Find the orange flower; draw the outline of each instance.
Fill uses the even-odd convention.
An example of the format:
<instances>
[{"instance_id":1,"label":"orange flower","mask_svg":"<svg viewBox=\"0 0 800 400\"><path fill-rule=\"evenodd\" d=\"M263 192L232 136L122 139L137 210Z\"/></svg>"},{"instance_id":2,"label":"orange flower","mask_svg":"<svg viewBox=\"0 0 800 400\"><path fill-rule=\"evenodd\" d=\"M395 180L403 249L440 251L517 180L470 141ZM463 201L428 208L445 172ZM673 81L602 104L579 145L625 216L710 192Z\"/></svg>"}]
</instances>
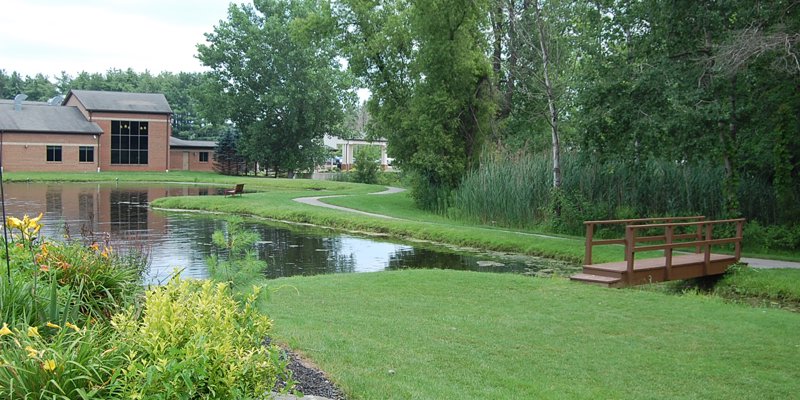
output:
<instances>
[{"instance_id":1,"label":"orange flower","mask_svg":"<svg viewBox=\"0 0 800 400\"><path fill-rule=\"evenodd\" d=\"M43 264L41 264L40 267L40 271L44 272L48 272L50 269L49 265Z\"/></svg>"}]
</instances>

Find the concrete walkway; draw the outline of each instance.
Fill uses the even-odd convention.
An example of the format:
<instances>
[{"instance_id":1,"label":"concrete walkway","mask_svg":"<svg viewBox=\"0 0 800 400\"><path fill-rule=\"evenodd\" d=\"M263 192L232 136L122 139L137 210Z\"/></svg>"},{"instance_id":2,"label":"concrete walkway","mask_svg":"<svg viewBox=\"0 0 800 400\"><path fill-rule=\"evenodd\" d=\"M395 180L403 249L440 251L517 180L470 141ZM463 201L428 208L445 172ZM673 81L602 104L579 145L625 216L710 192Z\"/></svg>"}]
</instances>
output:
<instances>
[{"instance_id":1,"label":"concrete walkway","mask_svg":"<svg viewBox=\"0 0 800 400\"><path fill-rule=\"evenodd\" d=\"M293 200L304 204L321 207L368 216L393 220L402 220L402 219L386 215L366 212L349 208L329 204L319 201L322 199L349 196L347 195L333 195L325 196L296 198ZM754 258L742 257L741 261L754 268L763 268L767 269L778 268L800 269L800 262L795 262L774 260ZM386 187L385 191L370 193L370 195L384 195L398 193L405 191L405 189L394 187ZM509 231L503 231L511 234L515 234L556 239L564 239L559 237L532 233Z\"/></svg>"},{"instance_id":2,"label":"concrete walkway","mask_svg":"<svg viewBox=\"0 0 800 400\"><path fill-rule=\"evenodd\" d=\"M750 266L754 268L764 268L766 269L779 268L800 269L800 263L796 262L773 260L743 257L739 260L746 263Z\"/></svg>"},{"instance_id":3,"label":"concrete walkway","mask_svg":"<svg viewBox=\"0 0 800 400\"><path fill-rule=\"evenodd\" d=\"M295 198L294 201L305 204L314 206L327 208L347 212L374 217L395 220L400 220L397 218L381 214L376 214L330 204L325 203L319 200L323 199L341 197L346 197L349 195L331 195L329 196L305 197L299 198ZM394 187L387 187L387 190L375 193L370 193L370 195L382 195L398 193L405 191L405 189Z\"/></svg>"}]
</instances>

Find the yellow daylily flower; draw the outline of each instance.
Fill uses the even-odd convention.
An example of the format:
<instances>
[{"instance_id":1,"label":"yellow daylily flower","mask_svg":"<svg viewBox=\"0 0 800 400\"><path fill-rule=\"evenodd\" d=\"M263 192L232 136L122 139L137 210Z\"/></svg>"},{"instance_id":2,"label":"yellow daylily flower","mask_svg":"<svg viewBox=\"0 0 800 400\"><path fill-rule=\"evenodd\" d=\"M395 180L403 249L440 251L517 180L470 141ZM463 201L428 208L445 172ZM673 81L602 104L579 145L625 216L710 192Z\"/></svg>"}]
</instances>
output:
<instances>
[{"instance_id":1,"label":"yellow daylily flower","mask_svg":"<svg viewBox=\"0 0 800 400\"><path fill-rule=\"evenodd\" d=\"M8 335L12 335L13 333L8 327L7 323L3 323L3 326L1 330L0 328L0 337Z\"/></svg>"},{"instance_id":2,"label":"yellow daylily flower","mask_svg":"<svg viewBox=\"0 0 800 400\"><path fill-rule=\"evenodd\" d=\"M38 351L34 348L31 346L26 346L25 349L28 353L29 358L35 358L39 356L39 351Z\"/></svg>"},{"instance_id":3,"label":"yellow daylily flower","mask_svg":"<svg viewBox=\"0 0 800 400\"><path fill-rule=\"evenodd\" d=\"M68 328L72 329L76 332L80 332L80 328L73 324L69 322L66 322L65 325Z\"/></svg>"},{"instance_id":4,"label":"yellow daylily flower","mask_svg":"<svg viewBox=\"0 0 800 400\"><path fill-rule=\"evenodd\" d=\"M40 213L37 217L30 219L30 222L33 223L38 224L38 222L42 219L43 215L44 214L40 212Z\"/></svg>"},{"instance_id":5,"label":"yellow daylily flower","mask_svg":"<svg viewBox=\"0 0 800 400\"><path fill-rule=\"evenodd\" d=\"M40 335L38 331L38 327L29 327L27 331L27 336L30 337L40 337Z\"/></svg>"},{"instance_id":6,"label":"yellow daylily flower","mask_svg":"<svg viewBox=\"0 0 800 400\"><path fill-rule=\"evenodd\" d=\"M45 360L42 364L42 368L46 371L54 371L56 367L56 365L55 360L51 359L47 359L49 360Z\"/></svg>"},{"instance_id":7,"label":"yellow daylily flower","mask_svg":"<svg viewBox=\"0 0 800 400\"><path fill-rule=\"evenodd\" d=\"M47 322L46 325L48 327L56 329L60 329L62 328L58 325L51 322Z\"/></svg>"},{"instance_id":8,"label":"yellow daylily flower","mask_svg":"<svg viewBox=\"0 0 800 400\"><path fill-rule=\"evenodd\" d=\"M11 229L18 228L22 226L22 220L18 219L19 218L9 216L6 220L6 225Z\"/></svg>"}]
</instances>

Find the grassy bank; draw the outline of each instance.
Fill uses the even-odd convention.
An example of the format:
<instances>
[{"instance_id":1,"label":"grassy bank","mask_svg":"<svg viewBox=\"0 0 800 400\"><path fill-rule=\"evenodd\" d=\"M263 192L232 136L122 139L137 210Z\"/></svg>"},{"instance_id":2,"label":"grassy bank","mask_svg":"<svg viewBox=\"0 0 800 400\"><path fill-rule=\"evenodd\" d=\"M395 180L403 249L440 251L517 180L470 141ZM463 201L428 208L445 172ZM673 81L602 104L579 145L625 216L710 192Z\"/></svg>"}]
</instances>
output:
<instances>
[{"instance_id":1,"label":"grassy bank","mask_svg":"<svg viewBox=\"0 0 800 400\"><path fill-rule=\"evenodd\" d=\"M266 310L275 321L275 335L313 359L355 399L391 398L406 399L477 398L790 398L800 391L800 376L796 367L800 359L796 334L800 316L786 311L753 309L698 296L678 297L643 291L615 291L575 284L559 279L534 279L512 275L427 270L384 273L339 275L280 279L271 283L275 291Z\"/></svg>"},{"instance_id":2,"label":"grassy bank","mask_svg":"<svg viewBox=\"0 0 800 400\"><path fill-rule=\"evenodd\" d=\"M713 288L713 293L723 298L757 306L778 307L796 311L800 311L800 270L794 269L759 269L740 267L731 269Z\"/></svg>"}]
</instances>

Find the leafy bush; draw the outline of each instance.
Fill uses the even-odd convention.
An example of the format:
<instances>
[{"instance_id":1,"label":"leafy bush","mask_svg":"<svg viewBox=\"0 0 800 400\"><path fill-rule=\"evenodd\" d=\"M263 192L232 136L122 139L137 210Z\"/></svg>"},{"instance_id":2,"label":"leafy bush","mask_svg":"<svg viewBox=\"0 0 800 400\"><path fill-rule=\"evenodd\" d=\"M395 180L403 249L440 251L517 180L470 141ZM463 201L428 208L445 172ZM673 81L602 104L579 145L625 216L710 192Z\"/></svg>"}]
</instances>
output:
<instances>
[{"instance_id":1,"label":"leafy bush","mask_svg":"<svg viewBox=\"0 0 800 400\"><path fill-rule=\"evenodd\" d=\"M271 327L271 320L257 312L253 304L258 295L258 288L241 304L233 299L228 284L174 279L168 285L148 291L140 319L135 309L114 316L112 323L116 328L129 355L129 363L120 376L124 398L171 399L194 399L198 398L235 399L261 398L274 384L277 376L282 367L278 350L275 346L266 347L261 344Z\"/></svg>"},{"instance_id":2,"label":"leafy bush","mask_svg":"<svg viewBox=\"0 0 800 400\"><path fill-rule=\"evenodd\" d=\"M355 170L352 177L354 181L359 183L374 184L378 181L377 175L380 168L379 162L375 159L381 155L376 148L365 146L358 147L355 163Z\"/></svg>"},{"instance_id":3,"label":"leafy bush","mask_svg":"<svg viewBox=\"0 0 800 400\"><path fill-rule=\"evenodd\" d=\"M757 221L749 221L745 226L744 231L744 235L747 245L764 250L791 250L800 249L800 226L796 225L790 226L783 225L763 226Z\"/></svg>"}]
</instances>

